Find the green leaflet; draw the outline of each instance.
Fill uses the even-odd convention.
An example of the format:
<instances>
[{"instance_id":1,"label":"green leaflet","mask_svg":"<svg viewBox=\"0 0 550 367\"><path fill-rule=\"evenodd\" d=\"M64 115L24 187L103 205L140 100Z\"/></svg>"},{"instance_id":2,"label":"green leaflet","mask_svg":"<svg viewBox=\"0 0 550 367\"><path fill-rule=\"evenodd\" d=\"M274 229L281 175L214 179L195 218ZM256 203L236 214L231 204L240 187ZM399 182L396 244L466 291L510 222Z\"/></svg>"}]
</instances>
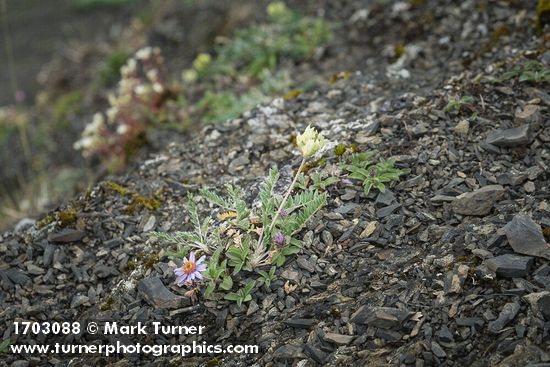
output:
<instances>
[{"instance_id":1,"label":"green leaflet","mask_svg":"<svg viewBox=\"0 0 550 367\"><path fill-rule=\"evenodd\" d=\"M271 267L268 273L262 270L257 270L261 277L260 281L262 282L268 287L270 286L272 281L276 279L275 273L276 269L276 266L271 266Z\"/></svg>"},{"instance_id":2,"label":"green leaflet","mask_svg":"<svg viewBox=\"0 0 550 367\"><path fill-rule=\"evenodd\" d=\"M227 294L224 298L227 300L236 301L236 302L239 307L243 304L242 303L250 301L252 297L250 293L255 285L255 281L249 281L244 287L237 292L231 292Z\"/></svg>"},{"instance_id":3,"label":"green leaflet","mask_svg":"<svg viewBox=\"0 0 550 367\"><path fill-rule=\"evenodd\" d=\"M301 209L299 209L297 214L290 215L282 224L283 234L291 236L303 228L309 219L320 209L327 204L327 200L326 193L319 194L316 190L310 196L305 198L303 196L301 201L297 201L300 203ZM305 201L306 198L310 200Z\"/></svg>"},{"instance_id":4,"label":"green leaflet","mask_svg":"<svg viewBox=\"0 0 550 367\"><path fill-rule=\"evenodd\" d=\"M385 183L399 180L400 176L407 174L411 171L407 169L401 169L395 168L395 161L391 160L385 160L380 158L378 164L373 160L375 156L374 151L365 153L353 154L350 158L350 164L341 164L341 168L349 172L349 177L363 182L363 187L365 195L368 195L373 187L382 192L385 192Z\"/></svg>"}]
</instances>

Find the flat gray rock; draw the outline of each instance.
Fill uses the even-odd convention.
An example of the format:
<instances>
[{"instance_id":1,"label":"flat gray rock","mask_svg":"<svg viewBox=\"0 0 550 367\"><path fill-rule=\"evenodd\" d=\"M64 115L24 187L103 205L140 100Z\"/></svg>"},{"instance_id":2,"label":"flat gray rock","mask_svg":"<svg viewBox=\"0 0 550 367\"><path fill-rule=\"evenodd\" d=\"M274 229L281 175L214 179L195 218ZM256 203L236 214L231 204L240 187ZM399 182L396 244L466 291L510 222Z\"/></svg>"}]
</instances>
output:
<instances>
[{"instance_id":1,"label":"flat gray rock","mask_svg":"<svg viewBox=\"0 0 550 367\"><path fill-rule=\"evenodd\" d=\"M540 112L540 106L536 105L528 104L521 111L517 111L515 114L514 122L519 125L524 124L530 124L535 127L539 127L541 122L542 116Z\"/></svg>"},{"instance_id":2,"label":"flat gray rock","mask_svg":"<svg viewBox=\"0 0 550 367\"><path fill-rule=\"evenodd\" d=\"M483 216L489 214L495 203L497 201L504 195L504 187L500 185L488 185L471 192L461 194L453 200L451 205L454 212L462 215Z\"/></svg>"},{"instance_id":3,"label":"flat gray rock","mask_svg":"<svg viewBox=\"0 0 550 367\"><path fill-rule=\"evenodd\" d=\"M87 234L83 231L67 228L57 232L48 234L48 240L52 242L64 243L75 242L80 240Z\"/></svg>"},{"instance_id":4,"label":"flat gray rock","mask_svg":"<svg viewBox=\"0 0 550 367\"><path fill-rule=\"evenodd\" d=\"M303 256L302 257L298 257L296 260L296 262L300 268L305 270L311 273L315 272L315 268L314 263L313 261L309 261L307 257Z\"/></svg>"},{"instance_id":5,"label":"flat gray rock","mask_svg":"<svg viewBox=\"0 0 550 367\"><path fill-rule=\"evenodd\" d=\"M532 257L521 256L512 254L507 254L485 260L485 263L488 269L494 272L499 276L507 278L514 278L525 277L529 272L533 264L534 260Z\"/></svg>"},{"instance_id":6,"label":"flat gray rock","mask_svg":"<svg viewBox=\"0 0 550 367\"><path fill-rule=\"evenodd\" d=\"M387 188L384 192L380 192L377 197L375 203L376 206L388 206L392 204L395 199L395 195L389 190Z\"/></svg>"},{"instance_id":7,"label":"flat gray rock","mask_svg":"<svg viewBox=\"0 0 550 367\"><path fill-rule=\"evenodd\" d=\"M288 280L291 280L298 283L300 279L300 274L298 271L288 270L290 269L286 269L282 272L281 277Z\"/></svg>"},{"instance_id":8,"label":"flat gray rock","mask_svg":"<svg viewBox=\"0 0 550 367\"><path fill-rule=\"evenodd\" d=\"M56 246L48 243L45 247L44 249L43 256L43 265L46 267L48 267L52 262Z\"/></svg>"},{"instance_id":9,"label":"flat gray rock","mask_svg":"<svg viewBox=\"0 0 550 367\"><path fill-rule=\"evenodd\" d=\"M317 323L315 319L311 319L293 318L294 319L289 319L284 322L287 325L294 328L304 329L308 329Z\"/></svg>"},{"instance_id":10,"label":"flat gray rock","mask_svg":"<svg viewBox=\"0 0 550 367\"><path fill-rule=\"evenodd\" d=\"M522 184L527 180L528 176L527 174L521 173L517 173L515 174L510 172L506 172L496 177L498 183L502 185L505 185L518 186Z\"/></svg>"},{"instance_id":11,"label":"flat gray rock","mask_svg":"<svg viewBox=\"0 0 550 367\"><path fill-rule=\"evenodd\" d=\"M538 304L540 310L544 317L546 321L550 321L550 294L545 294L539 299Z\"/></svg>"},{"instance_id":12,"label":"flat gray rock","mask_svg":"<svg viewBox=\"0 0 550 367\"><path fill-rule=\"evenodd\" d=\"M550 247L546 242L540 225L534 222L528 215L522 214L517 214L504 228L508 241L515 252L522 254L546 258L546 259L550 259Z\"/></svg>"},{"instance_id":13,"label":"flat gray rock","mask_svg":"<svg viewBox=\"0 0 550 367\"><path fill-rule=\"evenodd\" d=\"M280 347L273 352L274 359L278 360L293 359L302 359L307 357L303 352L303 347L295 345L288 344Z\"/></svg>"},{"instance_id":14,"label":"flat gray rock","mask_svg":"<svg viewBox=\"0 0 550 367\"><path fill-rule=\"evenodd\" d=\"M355 336L326 332L324 338L325 340L334 344L341 345L346 345L350 344L353 340Z\"/></svg>"},{"instance_id":15,"label":"flat gray rock","mask_svg":"<svg viewBox=\"0 0 550 367\"><path fill-rule=\"evenodd\" d=\"M20 285L24 285L30 283L31 283L31 278L16 268L13 268L2 271L7 277L11 281L16 284Z\"/></svg>"},{"instance_id":16,"label":"flat gray rock","mask_svg":"<svg viewBox=\"0 0 550 367\"><path fill-rule=\"evenodd\" d=\"M457 197L453 196L446 195L437 194L431 198L430 197L430 201L435 202L451 202L455 200L456 198Z\"/></svg>"},{"instance_id":17,"label":"flat gray rock","mask_svg":"<svg viewBox=\"0 0 550 367\"><path fill-rule=\"evenodd\" d=\"M321 365L325 365L327 357L327 353L326 353L322 351L318 348L313 345L309 344L305 344L304 349L305 353Z\"/></svg>"},{"instance_id":18,"label":"flat gray rock","mask_svg":"<svg viewBox=\"0 0 550 367\"><path fill-rule=\"evenodd\" d=\"M505 304L497 319L493 321L489 322L488 329L493 333L497 333L505 327L508 323L514 319L520 309L520 304L516 302L512 302L514 303L509 303Z\"/></svg>"},{"instance_id":19,"label":"flat gray rock","mask_svg":"<svg viewBox=\"0 0 550 367\"><path fill-rule=\"evenodd\" d=\"M151 277L141 280L138 286L138 290L143 297L151 306L159 308L168 308L173 309L185 306L189 306L191 303L188 297L179 296L169 291L158 277Z\"/></svg>"},{"instance_id":20,"label":"flat gray rock","mask_svg":"<svg viewBox=\"0 0 550 367\"><path fill-rule=\"evenodd\" d=\"M371 136L375 134L378 130L380 126L380 120L376 120L366 124L363 131L367 136Z\"/></svg>"},{"instance_id":21,"label":"flat gray rock","mask_svg":"<svg viewBox=\"0 0 550 367\"><path fill-rule=\"evenodd\" d=\"M378 327L386 329L390 329L396 327L400 327L405 320L410 316L410 312L406 310L402 310L397 308L385 307L375 307L364 305L353 314L350 321L359 324L366 324L370 326Z\"/></svg>"},{"instance_id":22,"label":"flat gray rock","mask_svg":"<svg viewBox=\"0 0 550 367\"><path fill-rule=\"evenodd\" d=\"M454 342L454 338L453 335L446 325L443 325L440 329L436 334L439 340L445 343L449 343Z\"/></svg>"},{"instance_id":23,"label":"flat gray rock","mask_svg":"<svg viewBox=\"0 0 550 367\"><path fill-rule=\"evenodd\" d=\"M406 128L408 133L414 137L419 137L426 134L429 130L428 126L424 123L420 123L414 126L407 126Z\"/></svg>"},{"instance_id":24,"label":"flat gray rock","mask_svg":"<svg viewBox=\"0 0 550 367\"><path fill-rule=\"evenodd\" d=\"M533 293L523 296L523 299L527 301L531 306L535 313L542 313L543 317L548 321L550 321L550 291L543 291L541 292Z\"/></svg>"},{"instance_id":25,"label":"flat gray rock","mask_svg":"<svg viewBox=\"0 0 550 367\"><path fill-rule=\"evenodd\" d=\"M447 356L444 350L443 349L437 342L433 341L431 344L431 351L439 358L444 358Z\"/></svg>"},{"instance_id":26,"label":"flat gray rock","mask_svg":"<svg viewBox=\"0 0 550 367\"><path fill-rule=\"evenodd\" d=\"M486 143L501 147L513 147L528 144L532 141L533 138L531 133L530 124L526 124L519 127L507 129L501 130L503 129L496 130L488 134L486 141Z\"/></svg>"},{"instance_id":27,"label":"flat gray rock","mask_svg":"<svg viewBox=\"0 0 550 367\"><path fill-rule=\"evenodd\" d=\"M390 205L377 210L376 212L376 216L381 219L382 218L386 217L391 214L402 205L398 203L395 204L391 205Z\"/></svg>"}]
</instances>

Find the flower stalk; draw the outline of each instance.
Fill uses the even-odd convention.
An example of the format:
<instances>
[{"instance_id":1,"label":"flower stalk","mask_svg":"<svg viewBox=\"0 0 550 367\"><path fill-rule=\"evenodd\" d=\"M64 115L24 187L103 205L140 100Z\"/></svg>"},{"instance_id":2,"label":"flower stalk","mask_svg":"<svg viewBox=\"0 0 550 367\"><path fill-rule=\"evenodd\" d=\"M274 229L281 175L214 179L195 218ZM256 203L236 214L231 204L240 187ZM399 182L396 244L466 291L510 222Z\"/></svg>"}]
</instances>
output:
<instances>
[{"instance_id":1,"label":"flower stalk","mask_svg":"<svg viewBox=\"0 0 550 367\"><path fill-rule=\"evenodd\" d=\"M302 171L308 158L312 156L327 143L325 138L309 125L302 134L300 134L296 137L296 141L298 148L302 154L303 157L294 177L292 182L286 192L272 220L267 232L270 233L273 229L277 220L286 204L287 200L295 186L301 171ZM264 229L259 238L255 253L259 254L264 248L263 244L265 231Z\"/></svg>"},{"instance_id":2,"label":"flower stalk","mask_svg":"<svg viewBox=\"0 0 550 367\"><path fill-rule=\"evenodd\" d=\"M276 221L279 217L281 212L286 204L287 201L289 196L293 189L297 181L298 177L304 166L306 162L305 156L302 160L300 165L296 172L296 173L292 182L285 194L278 209L277 210L269 228L269 233L272 230L276 222Z\"/></svg>"}]
</instances>

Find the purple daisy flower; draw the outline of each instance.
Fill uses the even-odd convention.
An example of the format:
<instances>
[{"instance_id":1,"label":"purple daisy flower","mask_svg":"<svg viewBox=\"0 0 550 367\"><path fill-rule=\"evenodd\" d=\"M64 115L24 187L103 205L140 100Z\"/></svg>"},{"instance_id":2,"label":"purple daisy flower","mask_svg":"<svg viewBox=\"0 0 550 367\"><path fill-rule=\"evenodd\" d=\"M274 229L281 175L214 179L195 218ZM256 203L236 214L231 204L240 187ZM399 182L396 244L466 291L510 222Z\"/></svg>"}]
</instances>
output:
<instances>
[{"instance_id":1,"label":"purple daisy flower","mask_svg":"<svg viewBox=\"0 0 550 367\"><path fill-rule=\"evenodd\" d=\"M369 172L369 176L371 177L375 177L377 173L375 169L371 169Z\"/></svg>"},{"instance_id":2,"label":"purple daisy flower","mask_svg":"<svg viewBox=\"0 0 550 367\"><path fill-rule=\"evenodd\" d=\"M180 287L184 285L184 283L192 283L195 281L203 279L202 272L206 271L207 265L200 263L205 260L205 256L200 257L196 262L195 257L195 252L191 252L188 259L184 257L182 266L174 270L174 273L177 277L176 282Z\"/></svg>"},{"instance_id":3,"label":"purple daisy flower","mask_svg":"<svg viewBox=\"0 0 550 367\"><path fill-rule=\"evenodd\" d=\"M283 246L285 241L285 238L283 233L281 232L279 232L275 234L273 238L275 243L279 246Z\"/></svg>"}]
</instances>

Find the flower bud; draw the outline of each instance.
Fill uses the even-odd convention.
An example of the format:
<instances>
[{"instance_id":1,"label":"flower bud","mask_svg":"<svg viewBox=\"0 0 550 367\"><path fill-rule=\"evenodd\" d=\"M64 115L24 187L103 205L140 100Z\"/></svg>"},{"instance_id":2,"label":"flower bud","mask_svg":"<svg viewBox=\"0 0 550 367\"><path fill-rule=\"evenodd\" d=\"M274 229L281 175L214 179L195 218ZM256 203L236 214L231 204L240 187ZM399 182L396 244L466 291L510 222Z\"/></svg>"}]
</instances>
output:
<instances>
[{"instance_id":1,"label":"flower bud","mask_svg":"<svg viewBox=\"0 0 550 367\"><path fill-rule=\"evenodd\" d=\"M284 234L281 232L279 232L274 235L273 239L276 245L280 247L284 245L285 239Z\"/></svg>"}]
</instances>

